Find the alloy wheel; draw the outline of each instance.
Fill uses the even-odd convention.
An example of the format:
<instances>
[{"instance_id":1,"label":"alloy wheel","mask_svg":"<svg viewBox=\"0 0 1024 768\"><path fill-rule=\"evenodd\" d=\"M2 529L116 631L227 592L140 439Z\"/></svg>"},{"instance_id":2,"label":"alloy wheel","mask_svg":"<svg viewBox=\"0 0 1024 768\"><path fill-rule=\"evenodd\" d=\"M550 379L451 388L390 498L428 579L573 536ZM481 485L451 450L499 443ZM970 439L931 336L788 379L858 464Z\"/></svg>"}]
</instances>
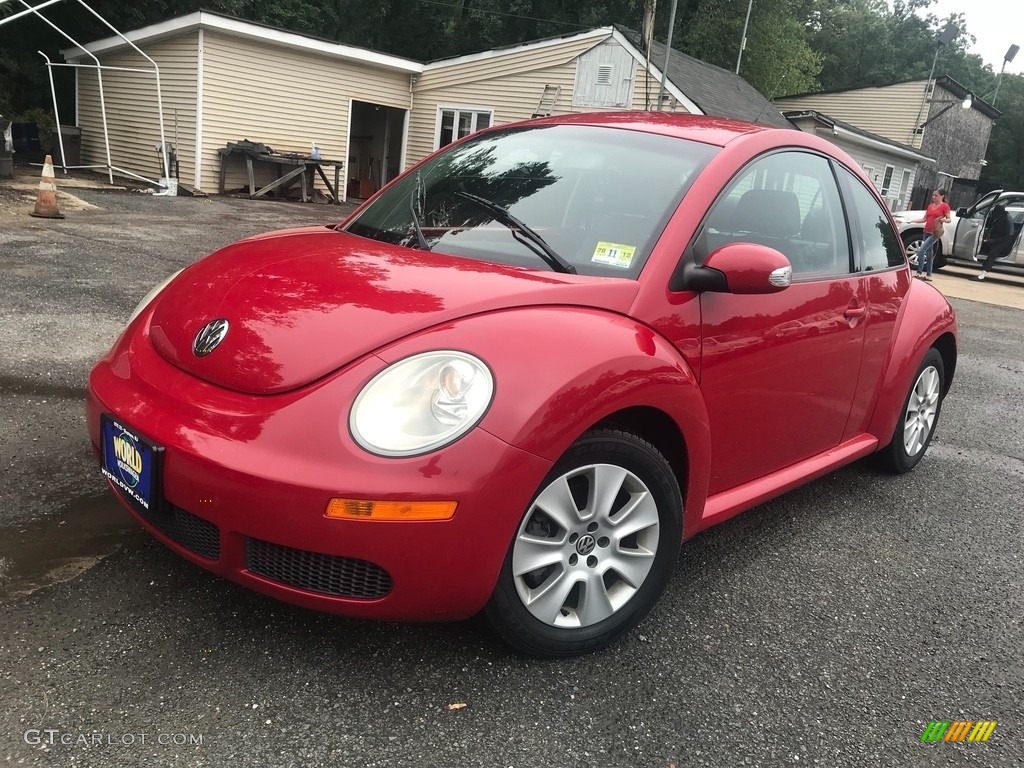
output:
<instances>
[{"instance_id":1,"label":"alloy wheel","mask_svg":"<svg viewBox=\"0 0 1024 768\"><path fill-rule=\"evenodd\" d=\"M658 549L661 526L657 504L650 490L638 476L623 467L609 464L589 464L557 477L539 494L521 524L512 547L512 573L517 594L530 615L547 626L563 628L590 627L614 615L638 592L652 570Z\"/></svg>"},{"instance_id":2,"label":"alloy wheel","mask_svg":"<svg viewBox=\"0 0 1024 768\"><path fill-rule=\"evenodd\" d=\"M903 435L905 451L909 457L914 457L926 446L934 426L939 408L941 377L937 369L933 365L922 369L911 393L906 410Z\"/></svg>"}]
</instances>

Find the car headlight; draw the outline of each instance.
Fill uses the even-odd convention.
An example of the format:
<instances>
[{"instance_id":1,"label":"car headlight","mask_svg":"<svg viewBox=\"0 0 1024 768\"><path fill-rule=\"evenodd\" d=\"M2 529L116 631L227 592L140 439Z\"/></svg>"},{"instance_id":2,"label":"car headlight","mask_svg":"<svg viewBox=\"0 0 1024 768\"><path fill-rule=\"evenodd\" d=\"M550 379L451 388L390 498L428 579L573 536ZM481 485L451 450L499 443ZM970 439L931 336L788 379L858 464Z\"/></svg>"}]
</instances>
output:
<instances>
[{"instance_id":1,"label":"car headlight","mask_svg":"<svg viewBox=\"0 0 1024 768\"><path fill-rule=\"evenodd\" d=\"M185 269L183 268L175 272L149 291L138 304L130 316L126 325L130 325L135 319L156 296Z\"/></svg>"},{"instance_id":2,"label":"car headlight","mask_svg":"<svg viewBox=\"0 0 1024 768\"><path fill-rule=\"evenodd\" d=\"M475 356L455 351L432 351L407 358L393 364L373 378L356 397L349 419L351 432L360 446L372 453L385 456L409 456L429 452L452 442L476 425L491 403L494 390L493 376L487 366Z\"/></svg>"}]
</instances>

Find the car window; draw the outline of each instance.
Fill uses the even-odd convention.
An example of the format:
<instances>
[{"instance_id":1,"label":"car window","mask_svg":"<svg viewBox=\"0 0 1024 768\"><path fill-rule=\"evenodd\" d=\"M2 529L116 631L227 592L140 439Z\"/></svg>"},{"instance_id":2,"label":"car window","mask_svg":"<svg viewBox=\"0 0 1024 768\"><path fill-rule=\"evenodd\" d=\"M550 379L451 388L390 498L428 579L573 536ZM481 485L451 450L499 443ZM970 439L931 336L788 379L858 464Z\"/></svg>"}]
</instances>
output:
<instances>
[{"instance_id":1,"label":"car window","mask_svg":"<svg viewBox=\"0 0 1024 768\"><path fill-rule=\"evenodd\" d=\"M477 134L433 156L385 190L346 226L350 233L405 246L418 247L472 259L544 269L544 261L537 255L537 237L580 274L636 278L663 228L698 174L720 149L712 146L668 136L596 126L556 125L501 129ZM532 238L522 236L522 226Z\"/></svg>"},{"instance_id":2,"label":"car window","mask_svg":"<svg viewBox=\"0 0 1024 768\"><path fill-rule=\"evenodd\" d=\"M751 163L736 176L709 212L699 237L703 238L701 251L708 254L724 244L735 242L750 242L769 246L783 253L792 264L794 281L849 274L851 270L849 244L839 191L829 163L824 157L807 152L785 151L764 156Z\"/></svg>"},{"instance_id":3,"label":"car window","mask_svg":"<svg viewBox=\"0 0 1024 768\"><path fill-rule=\"evenodd\" d=\"M851 206L850 217L851 221L850 232L862 271L877 271L902 266L906 261L899 237L889 218L888 212L866 188L860 180L844 168L840 168L839 172Z\"/></svg>"}]
</instances>

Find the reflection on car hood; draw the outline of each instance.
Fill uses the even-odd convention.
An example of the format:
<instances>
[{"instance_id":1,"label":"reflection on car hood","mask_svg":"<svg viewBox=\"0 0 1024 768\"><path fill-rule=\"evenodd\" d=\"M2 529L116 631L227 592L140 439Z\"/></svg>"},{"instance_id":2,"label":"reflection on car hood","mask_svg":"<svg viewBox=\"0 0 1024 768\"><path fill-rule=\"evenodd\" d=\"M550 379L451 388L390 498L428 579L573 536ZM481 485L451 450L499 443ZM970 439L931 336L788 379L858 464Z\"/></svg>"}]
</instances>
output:
<instances>
[{"instance_id":1,"label":"reflection on car hood","mask_svg":"<svg viewBox=\"0 0 1024 768\"><path fill-rule=\"evenodd\" d=\"M148 329L152 345L171 363L212 383L245 393L268 394L290 390L318 379L360 357L412 333L471 314L525 305L554 304L600 307L625 312L639 289L635 281L547 273L541 263L532 271L393 246L321 227L271 233L232 244L186 269L156 299ZM193 342L207 323L219 319L228 320L228 330L221 344L201 358L193 352Z\"/></svg>"}]
</instances>

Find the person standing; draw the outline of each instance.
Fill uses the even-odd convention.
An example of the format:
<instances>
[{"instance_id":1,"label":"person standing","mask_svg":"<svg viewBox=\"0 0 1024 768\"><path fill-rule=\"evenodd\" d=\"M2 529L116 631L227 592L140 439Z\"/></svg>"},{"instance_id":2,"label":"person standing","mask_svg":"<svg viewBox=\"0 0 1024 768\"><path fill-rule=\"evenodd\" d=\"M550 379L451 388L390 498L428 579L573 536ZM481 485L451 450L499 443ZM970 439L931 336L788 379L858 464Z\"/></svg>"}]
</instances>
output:
<instances>
[{"instance_id":1,"label":"person standing","mask_svg":"<svg viewBox=\"0 0 1024 768\"><path fill-rule=\"evenodd\" d=\"M941 239L944 230L943 224L951 222L951 210L945 198L945 190L937 189L932 192L931 202L926 209L925 217L916 223L924 223L926 235L917 253L916 277L931 282L934 263L933 254L936 242Z\"/></svg>"},{"instance_id":2,"label":"person standing","mask_svg":"<svg viewBox=\"0 0 1024 768\"><path fill-rule=\"evenodd\" d=\"M982 247L987 247L987 257L977 278L979 280L984 280L997 259L1009 254L1016 238L1014 226L1003 204L996 204L993 208Z\"/></svg>"}]
</instances>

